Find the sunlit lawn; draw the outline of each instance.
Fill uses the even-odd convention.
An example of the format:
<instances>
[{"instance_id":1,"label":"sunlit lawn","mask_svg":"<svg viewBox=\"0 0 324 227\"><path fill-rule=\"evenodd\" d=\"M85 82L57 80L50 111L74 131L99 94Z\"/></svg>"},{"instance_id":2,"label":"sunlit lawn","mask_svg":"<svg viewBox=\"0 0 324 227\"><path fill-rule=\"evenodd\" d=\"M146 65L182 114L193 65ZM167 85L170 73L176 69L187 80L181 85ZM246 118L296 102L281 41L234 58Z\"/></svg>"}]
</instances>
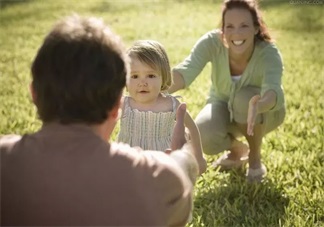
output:
<instances>
[{"instance_id":1,"label":"sunlit lawn","mask_svg":"<svg viewBox=\"0 0 324 227\"><path fill-rule=\"evenodd\" d=\"M290 4L289 0L279 1L265 1L262 4L264 18L276 40L284 59L285 70L283 80L286 97L287 115L285 122L278 130L265 137L262 153L264 162L269 172L265 181L261 184L248 184L245 180L244 171L221 173L215 170L210 166L207 171L196 183L193 219L189 226L324 226L324 151L323 147L324 139L324 47L323 43L324 33L324 4L322 0L313 5L299 4ZM0 134L15 133L21 134L36 131L41 125L29 97L30 65L42 40L55 21L74 12L82 15L102 17L123 39L127 47L136 39L155 39L161 42L166 48L173 66L180 62L186 56L197 39L207 31L219 25L221 12L219 1L152 1L131 0L115 1L93 0L52 0L1 1L0 16ZM200 76L188 89L179 92L194 118L204 105L208 94L210 66L207 66ZM217 157L208 157L210 163Z\"/></svg>"}]
</instances>

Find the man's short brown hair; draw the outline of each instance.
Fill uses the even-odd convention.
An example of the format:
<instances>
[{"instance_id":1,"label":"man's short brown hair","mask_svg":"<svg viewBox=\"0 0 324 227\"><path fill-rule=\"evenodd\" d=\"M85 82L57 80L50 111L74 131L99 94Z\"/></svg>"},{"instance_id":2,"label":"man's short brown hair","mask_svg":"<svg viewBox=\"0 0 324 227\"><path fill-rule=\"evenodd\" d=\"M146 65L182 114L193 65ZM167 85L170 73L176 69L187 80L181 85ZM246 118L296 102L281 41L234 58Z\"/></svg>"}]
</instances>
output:
<instances>
[{"instance_id":1,"label":"man's short brown hair","mask_svg":"<svg viewBox=\"0 0 324 227\"><path fill-rule=\"evenodd\" d=\"M129 62L125 52L124 47L119 37L110 30L101 20L94 18L83 18L77 15L73 15L58 23L54 27L46 37L43 44L40 48L32 65L32 85L35 95L35 101L40 119L44 122L58 121L65 124L72 123L84 123L91 124L102 123L107 117L108 112L114 107L119 99L126 82L126 76L129 70Z\"/></svg>"}]
</instances>

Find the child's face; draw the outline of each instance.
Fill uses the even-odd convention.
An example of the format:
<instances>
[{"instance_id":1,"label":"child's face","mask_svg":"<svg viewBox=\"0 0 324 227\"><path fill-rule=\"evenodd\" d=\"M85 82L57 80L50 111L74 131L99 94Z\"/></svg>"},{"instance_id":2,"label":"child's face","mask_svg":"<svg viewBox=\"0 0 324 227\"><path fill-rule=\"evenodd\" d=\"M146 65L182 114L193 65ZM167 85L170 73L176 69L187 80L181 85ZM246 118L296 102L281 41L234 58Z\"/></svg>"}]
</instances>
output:
<instances>
[{"instance_id":1,"label":"child's face","mask_svg":"<svg viewBox=\"0 0 324 227\"><path fill-rule=\"evenodd\" d=\"M144 104L151 104L155 102L161 92L162 78L159 71L150 67L149 65L145 63L140 61L137 57L131 57L131 69L130 78L127 79L127 88L130 96L137 102Z\"/></svg>"}]
</instances>

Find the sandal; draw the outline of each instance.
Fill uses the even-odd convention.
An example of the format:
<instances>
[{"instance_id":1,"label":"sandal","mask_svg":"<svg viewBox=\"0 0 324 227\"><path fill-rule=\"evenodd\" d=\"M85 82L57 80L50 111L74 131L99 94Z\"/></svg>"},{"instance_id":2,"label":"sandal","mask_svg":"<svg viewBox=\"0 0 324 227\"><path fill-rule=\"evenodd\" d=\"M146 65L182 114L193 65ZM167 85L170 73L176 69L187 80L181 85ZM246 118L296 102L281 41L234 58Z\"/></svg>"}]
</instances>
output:
<instances>
[{"instance_id":1,"label":"sandal","mask_svg":"<svg viewBox=\"0 0 324 227\"><path fill-rule=\"evenodd\" d=\"M246 176L248 181L251 182L261 182L265 176L267 172L267 170L265 166L266 165L261 164L261 167L257 169L248 168Z\"/></svg>"},{"instance_id":2,"label":"sandal","mask_svg":"<svg viewBox=\"0 0 324 227\"><path fill-rule=\"evenodd\" d=\"M243 167L243 165L247 163L248 161L248 156L244 156L237 160L232 160L228 158L228 154L230 153L225 153L212 164L213 167L216 168L220 167L220 171L223 171L233 169L237 169Z\"/></svg>"}]
</instances>

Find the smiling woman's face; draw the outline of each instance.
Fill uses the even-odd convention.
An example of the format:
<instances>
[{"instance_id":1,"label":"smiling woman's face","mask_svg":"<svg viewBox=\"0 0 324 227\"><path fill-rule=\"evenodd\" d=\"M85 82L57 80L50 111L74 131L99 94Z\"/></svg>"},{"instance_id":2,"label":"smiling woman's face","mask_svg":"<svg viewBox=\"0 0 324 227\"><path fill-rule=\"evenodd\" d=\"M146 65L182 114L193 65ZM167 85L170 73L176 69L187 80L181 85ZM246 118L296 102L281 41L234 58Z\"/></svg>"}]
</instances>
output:
<instances>
[{"instance_id":1,"label":"smiling woman's face","mask_svg":"<svg viewBox=\"0 0 324 227\"><path fill-rule=\"evenodd\" d=\"M224 16L224 36L231 53L236 54L243 54L252 51L254 47L254 36L258 33L258 29L254 26L251 13L245 9L236 8L238 9L231 9L226 12Z\"/></svg>"}]
</instances>

